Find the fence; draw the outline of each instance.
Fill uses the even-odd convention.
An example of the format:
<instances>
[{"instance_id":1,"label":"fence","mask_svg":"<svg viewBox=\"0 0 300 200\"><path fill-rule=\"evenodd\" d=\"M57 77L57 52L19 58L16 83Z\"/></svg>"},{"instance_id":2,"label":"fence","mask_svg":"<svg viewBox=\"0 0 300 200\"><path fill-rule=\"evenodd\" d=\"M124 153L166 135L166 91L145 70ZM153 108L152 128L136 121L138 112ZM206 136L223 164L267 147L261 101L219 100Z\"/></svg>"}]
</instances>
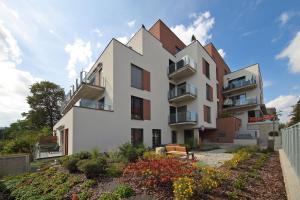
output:
<instances>
[{"instance_id":1,"label":"fence","mask_svg":"<svg viewBox=\"0 0 300 200\"><path fill-rule=\"evenodd\" d=\"M299 123L282 130L282 147L288 158L297 175L299 180L300 180L300 121Z\"/></svg>"},{"instance_id":2,"label":"fence","mask_svg":"<svg viewBox=\"0 0 300 200\"><path fill-rule=\"evenodd\" d=\"M30 170L30 166L29 155L27 154L13 154L11 155L1 155L0 158L0 178L1 176L12 175L27 172Z\"/></svg>"}]
</instances>

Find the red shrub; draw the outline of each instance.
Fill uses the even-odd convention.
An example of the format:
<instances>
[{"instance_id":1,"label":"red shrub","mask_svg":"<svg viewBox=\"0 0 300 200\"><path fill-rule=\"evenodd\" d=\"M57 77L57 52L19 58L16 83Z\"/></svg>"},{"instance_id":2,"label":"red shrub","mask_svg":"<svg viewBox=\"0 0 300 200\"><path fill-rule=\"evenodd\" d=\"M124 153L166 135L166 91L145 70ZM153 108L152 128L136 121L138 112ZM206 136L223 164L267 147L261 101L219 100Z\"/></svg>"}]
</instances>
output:
<instances>
[{"instance_id":1,"label":"red shrub","mask_svg":"<svg viewBox=\"0 0 300 200\"><path fill-rule=\"evenodd\" d=\"M192 174L195 168L191 161L187 161L181 160L174 158L163 158L159 159L145 160L140 160L135 163L129 164L124 171L124 177L128 180L133 181L136 185L148 187L153 187L161 185L167 186L171 186L173 180L179 177L188 176Z\"/></svg>"}]
</instances>

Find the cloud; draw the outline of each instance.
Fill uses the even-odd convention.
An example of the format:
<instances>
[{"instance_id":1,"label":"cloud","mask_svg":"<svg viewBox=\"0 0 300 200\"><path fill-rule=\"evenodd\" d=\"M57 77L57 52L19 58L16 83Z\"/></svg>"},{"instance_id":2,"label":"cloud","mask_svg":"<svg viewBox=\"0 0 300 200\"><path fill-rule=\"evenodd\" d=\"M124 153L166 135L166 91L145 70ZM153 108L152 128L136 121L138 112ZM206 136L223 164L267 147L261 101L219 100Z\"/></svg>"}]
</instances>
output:
<instances>
[{"instance_id":1,"label":"cloud","mask_svg":"<svg viewBox=\"0 0 300 200\"><path fill-rule=\"evenodd\" d=\"M299 95L289 95L283 96L285 95L281 95L276 98L270 101L265 105L268 107L275 107L277 111L281 111L281 116L279 117L281 121L285 123L289 121L290 119L290 115L292 110L292 106L293 106L296 104L300 97Z\"/></svg>"},{"instance_id":2,"label":"cloud","mask_svg":"<svg viewBox=\"0 0 300 200\"><path fill-rule=\"evenodd\" d=\"M300 16L300 12L288 11L286 11L282 13L281 14L278 19L278 22L279 20L281 26L283 26L294 17L296 16Z\"/></svg>"},{"instance_id":3,"label":"cloud","mask_svg":"<svg viewBox=\"0 0 300 200\"><path fill-rule=\"evenodd\" d=\"M77 75L76 70L79 67L85 68L90 65L92 56L91 44L88 40L88 42L83 41L81 38L76 38L74 42L72 44L68 44L65 46L65 50L69 55L69 60L66 68L68 71L68 78L71 80L75 79Z\"/></svg>"},{"instance_id":4,"label":"cloud","mask_svg":"<svg viewBox=\"0 0 300 200\"><path fill-rule=\"evenodd\" d=\"M251 31L245 32L241 34L241 37L246 37L255 33L259 31L257 30L253 30Z\"/></svg>"},{"instance_id":5,"label":"cloud","mask_svg":"<svg viewBox=\"0 0 300 200\"><path fill-rule=\"evenodd\" d=\"M129 21L127 24L130 28L134 27L136 22L136 20L131 20L133 21Z\"/></svg>"},{"instance_id":6,"label":"cloud","mask_svg":"<svg viewBox=\"0 0 300 200\"><path fill-rule=\"evenodd\" d=\"M211 33L210 35L210 31L213 27L215 22L215 20L211 15L210 11L206 11L206 12L198 14L194 13L190 15L190 19L194 19L192 23L186 26L182 24L176 25L170 28L185 44L190 44L192 35L196 35L195 36L200 42L200 43L204 44L213 37Z\"/></svg>"},{"instance_id":7,"label":"cloud","mask_svg":"<svg viewBox=\"0 0 300 200\"><path fill-rule=\"evenodd\" d=\"M10 30L5 27L1 22L0 24L0 97L0 126L7 126L21 117L21 112L25 112L30 108L26 102L26 98L29 94L29 86L35 82L42 80L35 77L30 73L23 70L17 69L17 64L22 64L22 52L15 37L11 34Z\"/></svg>"},{"instance_id":8,"label":"cloud","mask_svg":"<svg viewBox=\"0 0 300 200\"><path fill-rule=\"evenodd\" d=\"M97 28L92 31L92 32L96 33L98 36L99 37L103 37L103 33L98 29Z\"/></svg>"},{"instance_id":9,"label":"cloud","mask_svg":"<svg viewBox=\"0 0 300 200\"><path fill-rule=\"evenodd\" d=\"M96 46L97 48L101 48L102 46L100 42L97 42Z\"/></svg>"},{"instance_id":10,"label":"cloud","mask_svg":"<svg viewBox=\"0 0 300 200\"><path fill-rule=\"evenodd\" d=\"M264 80L263 82L263 86L264 88L269 87L273 85L273 82L268 80Z\"/></svg>"},{"instance_id":11,"label":"cloud","mask_svg":"<svg viewBox=\"0 0 300 200\"><path fill-rule=\"evenodd\" d=\"M125 36L121 37L117 37L116 39L124 44L127 44L129 40L129 37Z\"/></svg>"},{"instance_id":12,"label":"cloud","mask_svg":"<svg viewBox=\"0 0 300 200\"><path fill-rule=\"evenodd\" d=\"M290 43L281 53L276 56L276 59L279 59L288 58L289 62L288 61L289 70L293 73L300 73L300 31L299 31Z\"/></svg>"},{"instance_id":13,"label":"cloud","mask_svg":"<svg viewBox=\"0 0 300 200\"><path fill-rule=\"evenodd\" d=\"M218 52L221 56L223 58L225 58L226 54L226 53L223 49L219 49Z\"/></svg>"}]
</instances>

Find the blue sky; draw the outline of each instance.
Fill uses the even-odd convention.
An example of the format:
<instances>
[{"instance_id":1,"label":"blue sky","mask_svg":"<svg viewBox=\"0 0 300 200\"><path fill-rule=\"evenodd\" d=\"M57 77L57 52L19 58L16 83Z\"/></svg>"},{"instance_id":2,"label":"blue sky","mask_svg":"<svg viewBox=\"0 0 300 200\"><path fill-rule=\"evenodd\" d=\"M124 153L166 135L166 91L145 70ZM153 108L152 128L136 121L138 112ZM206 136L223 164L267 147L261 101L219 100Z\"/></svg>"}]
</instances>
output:
<instances>
[{"instance_id":1,"label":"blue sky","mask_svg":"<svg viewBox=\"0 0 300 200\"><path fill-rule=\"evenodd\" d=\"M63 1L59 0L47 1L20 1L0 1L0 126L5 126L21 117L20 113L29 109L24 99L28 94L28 85L40 80L47 80L52 81L68 89L76 76L81 69L87 69L96 59L113 36L124 42L144 24L148 28L160 18L177 33L183 41L188 42L191 34L195 34L196 38L203 43L213 42L217 48L225 54L224 58L232 70L259 62L264 81L264 95L267 105L274 106L283 111L282 121L287 121L291 106L299 99L300 89L300 2L296 0L292 1L257 0L229 0L225 2L220 0L186 1L160 1L156 0L148 1L117 1L111 0L106 2L94 1Z\"/></svg>"}]
</instances>

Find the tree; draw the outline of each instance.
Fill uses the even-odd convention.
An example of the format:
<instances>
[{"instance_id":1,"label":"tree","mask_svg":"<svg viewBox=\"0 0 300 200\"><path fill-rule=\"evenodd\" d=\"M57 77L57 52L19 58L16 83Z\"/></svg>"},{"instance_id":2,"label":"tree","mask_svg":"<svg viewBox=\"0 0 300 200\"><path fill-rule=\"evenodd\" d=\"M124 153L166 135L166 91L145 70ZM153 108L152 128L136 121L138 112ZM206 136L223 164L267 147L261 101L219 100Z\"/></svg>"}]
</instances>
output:
<instances>
[{"instance_id":1,"label":"tree","mask_svg":"<svg viewBox=\"0 0 300 200\"><path fill-rule=\"evenodd\" d=\"M191 42L196 41L196 39L195 35L192 35L191 40Z\"/></svg>"},{"instance_id":2,"label":"tree","mask_svg":"<svg viewBox=\"0 0 300 200\"><path fill-rule=\"evenodd\" d=\"M30 88L31 95L27 97L27 102L30 107L29 113L23 113L23 114L30 125L35 129L40 129L47 126L52 129L55 123L61 118L60 109L60 104L64 99L64 90L59 86L51 82L47 81L42 81L32 85Z\"/></svg>"},{"instance_id":3,"label":"tree","mask_svg":"<svg viewBox=\"0 0 300 200\"><path fill-rule=\"evenodd\" d=\"M292 116L289 124L290 126L295 124L299 122L300 122L300 99L293 107L293 112L292 110L291 116Z\"/></svg>"}]
</instances>

